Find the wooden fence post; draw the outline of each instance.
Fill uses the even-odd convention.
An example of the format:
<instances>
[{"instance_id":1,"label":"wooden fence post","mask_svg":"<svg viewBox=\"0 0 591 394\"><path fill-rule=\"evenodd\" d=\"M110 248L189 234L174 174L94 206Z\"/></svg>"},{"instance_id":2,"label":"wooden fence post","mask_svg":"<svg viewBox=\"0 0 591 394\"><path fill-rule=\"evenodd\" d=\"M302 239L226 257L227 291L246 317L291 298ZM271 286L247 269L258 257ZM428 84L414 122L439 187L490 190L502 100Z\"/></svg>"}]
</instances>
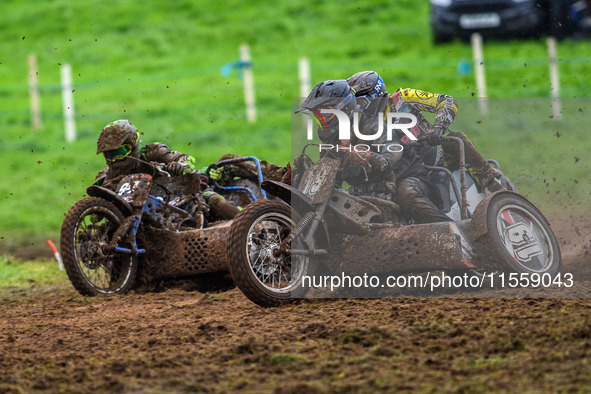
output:
<instances>
[{"instance_id":1,"label":"wooden fence post","mask_svg":"<svg viewBox=\"0 0 591 394\"><path fill-rule=\"evenodd\" d=\"M305 57L300 57L298 67L299 73L300 97L304 98L308 96L310 92L311 88L311 78L310 65L309 60ZM307 132L308 139L311 140L313 135L313 125L312 118L308 116L302 116L303 122Z\"/></svg>"},{"instance_id":2,"label":"wooden fence post","mask_svg":"<svg viewBox=\"0 0 591 394\"><path fill-rule=\"evenodd\" d=\"M556 39L553 37L547 37L547 43L549 60L550 78L550 83L552 102L553 116L560 119L562 110L561 111L560 90L559 73L557 61Z\"/></svg>"},{"instance_id":3,"label":"wooden fence post","mask_svg":"<svg viewBox=\"0 0 591 394\"><path fill-rule=\"evenodd\" d=\"M32 125L35 130L39 130L42 124L41 121L40 98L39 90L38 85L38 78L37 63L35 54L30 54L28 57L29 83L30 100L31 110L31 119Z\"/></svg>"},{"instance_id":4,"label":"wooden fence post","mask_svg":"<svg viewBox=\"0 0 591 394\"><path fill-rule=\"evenodd\" d=\"M473 55L475 66L475 71L477 92L479 103L480 110L483 115L486 115L488 112L488 108L486 86L484 63L483 53L482 46L482 36L478 33L474 33L471 37L471 42L473 51Z\"/></svg>"}]
</instances>

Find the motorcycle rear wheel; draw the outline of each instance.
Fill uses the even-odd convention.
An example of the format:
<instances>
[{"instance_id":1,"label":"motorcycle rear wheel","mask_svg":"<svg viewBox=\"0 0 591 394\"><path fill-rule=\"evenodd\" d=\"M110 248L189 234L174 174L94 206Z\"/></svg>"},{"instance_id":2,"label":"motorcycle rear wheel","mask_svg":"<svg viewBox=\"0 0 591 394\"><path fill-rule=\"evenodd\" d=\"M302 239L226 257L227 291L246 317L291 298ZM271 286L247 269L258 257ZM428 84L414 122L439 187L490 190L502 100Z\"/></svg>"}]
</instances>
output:
<instances>
[{"instance_id":1,"label":"motorcycle rear wheel","mask_svg":"<svg viewBox=\"0 0 591 394\"><path fill-rule=\"evenodd\" d=\"M313 264L309 256L295 256L277 253L281 242L291 234L297 221L292 217L291 208L287 204L278 201L262 200L253 203L241 211L239 215L235 218L230 230L227 252L231 277L246 297L255 303L264 307L277 306L303 297L308 290L302 286L303 276L311 275Z\"/></svg>"},{"instance_id":2,"label":"motorcycle rear wheel","mask_svg":"<svg viewBox=\"0 0 591 394\"><path fill-rule=\"evenodd\" d=\"M126 293L134 285L138 264L136 255L117 252L109 250L108 246L113 235L125 218L121 212L110 202L101 198L89 197L79 201L68 211L61 228L60 243L65 270L73 286L80 294L88 296Z\"/></svg>"}]
</instances>

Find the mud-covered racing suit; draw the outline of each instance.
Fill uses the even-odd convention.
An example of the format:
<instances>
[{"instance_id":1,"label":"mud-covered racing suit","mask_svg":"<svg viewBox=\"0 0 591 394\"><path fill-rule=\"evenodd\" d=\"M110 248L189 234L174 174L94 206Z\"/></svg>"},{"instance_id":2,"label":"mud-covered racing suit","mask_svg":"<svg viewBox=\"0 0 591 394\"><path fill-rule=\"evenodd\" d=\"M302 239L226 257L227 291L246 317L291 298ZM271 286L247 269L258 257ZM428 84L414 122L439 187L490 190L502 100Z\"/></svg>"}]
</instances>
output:
<instances>
[{"instance_id":1,"label":"mud-covered racing suit","mask_svg":"<svg viewBox=\"0 0 591 394\"><path fill-rule=\"evenodd\" d=\"M166 164L166 170L173 175L181 175L184 173L190 173L194 171L194 158L190 155L174 151L170 149L163 143L152 143L140 148L139 155L139 160L146 162L150 162ZM96 177L97 181L101 180L102 186L109 188L114 188L123 177L131 173L142 172L142 164L140 161L123 159L109 163L107 168L103 169Z\"/></svg>"},{"instance_id":2,"label":"mud-covered racing suit","mask_svg":"<svg viewBox=\"0 0 591 394\"><path fill-rule=\"evenodd\" d=\"M165 164L165 170L173 176L178 176L182 175L195 177L195 182L200 182L201 195L206 203L211 207L216 214L225 219L231 219L239 213L239 209L230 204L225 202L224 197L213 191L209 184L209 179L194 169L195 159L190 155L172 150L162 143L152 143L141 147L139 151L139 161L128 158L110 163L108 168L101 171L97 176L97 182L101 183L103 187L114 189L122 178L129 174L144 172L142 161L147 162Z\"/></svg>"},{"instance_id":3,"label":"mud-covered racing suit","mask_svg":"<svg viewBox=\"0 0 591 394\"><path fill-rule=\"evenodd\" d=\"M244 161L233 164L227 164L222 167L220 172L212 179L219 180L224 184L235 177L242 178L250 178L254 180L258 180L258 172L255 164L249 161ZM289 183L288 176L288 167L278 166L264 160L260 160L261 170L264 180L274 180ZM219 162L225 160L238 159L244 157L239 155L227 153L222 156L218 161Z\"/></svg>"},{"instance_id":4,"label":"mud-covered racing suit","mask_svg":"<svg viewBox=\"0 0 591 394\"><path fill-rule=\"evenodd\" d=\"M353 150L349 152L345 150L348 162L342 175L343 179L349 183L351 194L372 196L387 200L393 200L399 204L403 211L420 223L450 221L452 220L436 207L431 198L432 192L429 181L428 172L421 159L411 147L403 147L402 153L395 147L403 144L394 132L391 140L387 140L387 136L384 132L380 138L372 141L370 152L357 154ZM383 122L373 105L360 115L359 126L361 134L372 135L379 126L378 122ZM319 128L317 133L324 144L339 145L338 133L328 133ZM353 146L367 143L354 137L349 143ZM374 105L379 101L375 100Z\"/></svg>"},{"instance_id":5,"label":"mud-covered racing suit","mask_svg":"<svg viewBox=\"0 0 591 394\"><path fill-rule=\"evenodd\" d=\"M383 132L379 139L372 142L372 151L380 150L379 154L386 162L385 164L377 163L370 155L368 159L370 166L366 181L364 174L360 174L360 167L353 167L348 181L351 185L351 193L370 195L388 199L388 191L392 192L396 201L406 213L420 223L451 221L433 202L433 192L430 182L428 172L421 159L412 147L404 146L402 152L389 152L391 146L397 151L396 146L404 144L396 134L392 132L392 139L387 141L387 134ZM387 102L383 99L373 101L362 113L360 117L360 130L363 135L374 135L383 119L379 116ZM364 141L353 140L351 144L364 143ZM379 193L371 192L377 189ZM381 126L385 129L385 125Z\"/></svg>"},{"instance_id":6,"label":"mud-covered racing suit","mask_svg":"<svg viewBox=\"0 0 591 394\"><path fill-rule=\"evenodd\" d=\"M418 138L424 137L423 141L431 140L433 145L437 145L438 139L448 128L454 120L458 110L457 101L448 95L431 93L415 89L399 89L389 97L388 112L412 113L417 119L417 124L409 130ZM464 133L458 132L448 132L447 136L458 137L464 142L465 160L467 168L475 177L477 182L482 188L486 187L495 191L500 189L500 185L495 179L500 175L477 150ZM446 166L452 168L458 165L460 153L458 144L453 141L442 142L443 152L443 158L435 146L425 146L419 153L427 165L438 165L443 162ZM422 112L436 113L433 125L423 116ZM409 137L405 135L400 138L406 145L411 141Z\"/></svg>"},{"instance_id":7,"label":"mud-covered racing suit","mask_svg":"<svg viewBox=\"0 0 591 394\"><path fill-rule=\"evenodd\" d=\"M317 135L323 143L320 147L321 156L335 152L341 155L345 154L341 179L349 183L351 194L371 196L383 199L391 199L395 194L396 200L406 214L423 223L451 220L430 200L430 185L426 182L428 173L421 160L410 146L403 147L396 133L383 132L385 128L383 114L388 102L385 97L379 100L371 100L362 112L353 90L346 80L329 80L317 84L295 113L304 111L318 122ZM405 186L396 188L396 180ZM346 133L339 127L349 127ZM340 123L349 119L349 125ZM322 146L329 149L323 151Z\"/></svg>"}]
</instances>

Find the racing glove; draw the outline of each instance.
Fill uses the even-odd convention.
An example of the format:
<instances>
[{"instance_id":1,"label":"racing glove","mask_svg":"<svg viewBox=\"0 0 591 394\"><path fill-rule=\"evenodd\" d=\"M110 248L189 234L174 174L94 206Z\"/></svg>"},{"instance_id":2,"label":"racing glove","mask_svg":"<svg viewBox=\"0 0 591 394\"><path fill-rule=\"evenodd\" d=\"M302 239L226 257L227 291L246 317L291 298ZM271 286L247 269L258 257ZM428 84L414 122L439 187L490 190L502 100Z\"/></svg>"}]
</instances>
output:
<instances>
[{"instance_id":1,"label":"racing glove","mask_svg":"<svg viewBox=\"0 0 591 394\"><path fill-rule=\"evenodd\" d=\"M380 172L384 172L388 167L389 163L387 159L382 155L378 153L372 153L370 157L369 158L369 162L372 166L372 170L376 170Z\"/></svg>"},{"instance_id":2,"label":"racing glove","mask_svg":"<svg viewBox=\"0 0 591 394\"><path fill-rule=\"evenodd\" d=\"M352 151L347 154L349 161L349 163L355 166L367 169L371 167L372 171L377 171L381 172L385 171L388 167L389 163L387 159L382 155L378 153L369 151L362 151L356 152L352 150Z\"/></svg>"},{"instance_id":3,"label":"racing glove","mask_svg":"<svg viewBox=\"0 0 591 394\"><path fill-rule=\"evenodd\" d=\"M363 168L368 168L369 160L372 155L371 151L360 151L358 152L352 149L350 152L346 152L346 156L348 160L351 165Z\"/></svg>"},{"instance_id":4,"label":"racing glove","mask_svg":"<svg viewBox=\"0 0 591 394\"><path fill-rule=\"evenodd\" d=\"M417 142L428 145L434 146L441 145L442 142L441 135L436 132L436 130L434 130L418 138Z\"/></svg>"},{"instance_id":5,"label":"racing glove","mask_svg":"<svg viewBox=\"0 0 591 394\"><path fill-rule=\"evenodd\" d=\"M446 126L445 128L444 126L437 124L435 124L432 128L431 133L434 133L440 136L447 132Z\"/></svg>"},{"instance_id":6,"label":"racing glove","mask_svg":"<svg viewBox=\"0 0 591 394\"><path fill-rule=\"evenodd\" d=\"M185 169L185 166L178 162L171 162L166 165L166 171L173 176L179 176L183 174Z\"/></svg>"},{"instance_id":7,"label":"racing glove","mask_svg":"<svg viewBox=\"0 0 591 394\"><path fill-rule=\"evenodd\" d=\"M210 179L217 181L219 181L222 177L223 171L223 167L218 167L220 168L211 168L209 172L209 175Z\"/></svg>"}]
</instances>

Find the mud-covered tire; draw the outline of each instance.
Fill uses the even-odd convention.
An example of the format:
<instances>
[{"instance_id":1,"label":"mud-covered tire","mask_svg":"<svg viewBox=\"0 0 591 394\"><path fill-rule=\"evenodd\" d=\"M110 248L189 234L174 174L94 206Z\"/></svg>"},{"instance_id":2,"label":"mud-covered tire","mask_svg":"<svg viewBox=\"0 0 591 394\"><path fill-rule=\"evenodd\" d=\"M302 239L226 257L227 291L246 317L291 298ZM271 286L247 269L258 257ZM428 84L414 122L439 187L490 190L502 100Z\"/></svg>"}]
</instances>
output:
<instances>
[{"instance_id":1,"label":"mud-covered tire","mask_svg":"<svg viewBox=\"0 0 591 394\"><path fill-rule=\"evenodd\" d=\"M89 197L79 201L68 211L61 228L60 244L65 270L73 286L80 294L88 296L126 293L134 284L138 267L137 256L113 251L107 252L106 246L110 241L112 236L125 218L121 212L110 202L101 198Z\"/></svg>"},{"instance_id":2,"label":"mud-covered tire","mask_svg":"<svg viewBox=\"0 0 591 394\"><path fill-rule=\"evenodd\" d=\"M514 194L501 193L497 195L493 195L486 212L487 233L478 240L478 247L480 254L488 269L505 272L549 274L554 275L560 272L561 262L561 255L558 243L545 217L534 205L522 196Z\"/></svg>"},{"instance_id":3,"label":"mud-covered tire","mask_svg":"<svg viewBox=\"0 0 591 394\"><path fill-rule=\"evenodd\" d=\"M303 297L308 290L302 286L302 279L304 275L311 275L314 265L309 257L284 255L276 256L271 252L278 249L280 241L286 238L294 228L295 222L289 205L279 201L262 200L253 203L244 209L235 218L230 229L227 250L230 274L235 283L248 299L263 307L277 306ZM298 262L292 261L295 256Z\"/></svg>"}]
</instances>

